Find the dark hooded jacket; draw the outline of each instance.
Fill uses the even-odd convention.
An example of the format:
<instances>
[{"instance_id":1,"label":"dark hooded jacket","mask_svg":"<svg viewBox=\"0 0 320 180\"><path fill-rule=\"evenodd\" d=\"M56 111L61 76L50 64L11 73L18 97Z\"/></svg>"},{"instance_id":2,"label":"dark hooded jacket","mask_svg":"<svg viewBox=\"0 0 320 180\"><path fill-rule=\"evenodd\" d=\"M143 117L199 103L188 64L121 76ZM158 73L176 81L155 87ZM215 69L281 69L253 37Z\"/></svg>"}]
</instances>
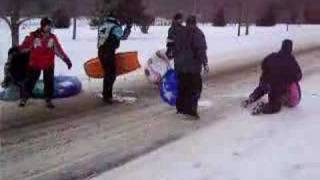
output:
<instances>
[{"instance_id":1,"label":"dark hooded jacket","mask_svg":"<svg viewBox=\"0 0 320 180\"><path fill-rule=\"evenodd\" d=\"M29 57L30 53L28 52L20 52L19 48L17 47L13 47L9 49L8 54L8 59L5 65L4 70L4 80L2 84L3 87L6 87L10 85L11 84L21 85L21 84L26 77L28 65L29 63Z\"/></svg>"},{"instance_id":2,"label":"dark hooded jacket","mask_svg":"<svg viewBox=\"0 0 320 180\"><path fill-rule=\"evenodd\" d=\"M291 40L285 40L283 42L281 50L277 53L273 53L265 58L263 62L262 63L262 71L261 82L266 83L273 87L286 87L290 84L294 82L299 82L302 78L302 73L300 67L292 53L293 48L293 44Z\"/></svg>"},{"instance_id":3,"label":"dark hooded jacket","mask_svg":"<svg viewBox=\"0 0 320 180\"><path fill-rule=\"evenodd\" d=\"M184 27L180 29L179 28L179 32L176 36L175 40L174 57L174 61L175 69L177 72L188 73L201 73L202 69L202 67L208 63L207 55L206 50L207 52L207 45L204 33L197 27Z\"/></svg>"}]
</instances>

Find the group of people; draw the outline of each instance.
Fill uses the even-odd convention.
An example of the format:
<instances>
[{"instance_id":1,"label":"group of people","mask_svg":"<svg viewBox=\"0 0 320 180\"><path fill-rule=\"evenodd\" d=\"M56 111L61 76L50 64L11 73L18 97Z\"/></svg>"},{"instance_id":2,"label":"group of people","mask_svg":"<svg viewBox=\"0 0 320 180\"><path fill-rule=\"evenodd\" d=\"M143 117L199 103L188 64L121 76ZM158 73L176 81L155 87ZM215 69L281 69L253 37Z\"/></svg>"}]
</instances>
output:
<instances>
[{"instance_id":1,"label":"group of people","mask_svg":"<svg viewBox=\"0 0 320 180\"><path fill-rule=\"evenodd\" d=\"M13 64L9 65L12 67L16 63L16 68L11 68L15 72L11 72L11 76L5 78L6 84L10 78L12 82L19 87L20 91L20 101L19 106L24 107L31 96L36 83L39 79L42 71L43 72L44 82L44 90L46 105L49 108L53 108L55 107L52 101L54 90L54 59L56 55L62 59L66 64L69 70L70 68L71 70L72 64L69 58L65 53L60 44L56 36L51 32L52 26L52 21L48 18L43 18L40 23L40 28L35 31L30 33L24 40L20 46L11 48L8 54L8 58Z\"/></svg>"},{"instance_id":2,"label":"group of people","mask_svg":"<svg viewBox=\"0 0 320 180\"><path fill-rule=\"evenodd\" d=\"M174 68L177 74L178 82L178 96L176 101L176 105L177 113L189 116L199 120L198 107L198 100L200 99L202 88L202 80L201 73L203 69L207 74L209 70L207 54L207 45L204 33L197 27L197 21L196 16L189 16L186 20L185 26L184 24L183 15L179 13L174 16L172 25L168 31L167 48L167 56L174 59Z\"/></svg>"},{"instance_id":3,"label":"group of people","mask_svg":"<svg viewBox=\"0 0 320 180\"><path fill-rule=\"evenodd\" d=\"M56 55L57 56L62 59L67 65L68 69L72 69L72 63L71 61L62 48L56 36L51 32L52 28L52 20L46 17L40 20L40 28L35 31L30 33L18 47L14 47L9 50L7 66L5 68L5 72L6 76L2 86L8 86L10 81L20 88L20 99L19 106L23 107L27 104L27 100L32 96L32 92L43 71L44 91L46 106L49 108L56 108L52 102L54 90L54 69L55 65L54 60ZM99 29L98 38L98 55L105 73L109 75L104 76L103 87L103 101L109 104L112 104L112 91L116 76L115 53L116 49L119 47L123 32L119 21L110 14L110 15ZM14 65L18 63L18 67Z\"/></svg>"},{"instance_id":4,"label":"group of people","mask_svg":"<svg viewBox=\"0 0 320 180\"><path fill-rule=\"evenodd\" d=\"M204 34L197 26L197 21L195 16L189 16L184 24L183 15L179 13L174 16L172 25L169 29L167 43L167 56L174 59L174 64L178 79L178 95L176 105L177 113L189 116L195 119L199 119L198 108L198 101L201 95L202 85L201 72L209 73L208 61L206 52L207 48L206 40ZM262 114L271 114L279 112L282 106L294 107L299 104L301 97L301 92L299 82L302 78L302 74L301 69L293 54L293 42L288 39L283 41L282 47L280 51L269 55L262 61L262 73L259 85L249 97L249 98L242 102L243 107L247 107L260 99L267 94L269 99L268 103L260 102L254 107L252 113L253 115Z\"/></svg>"},{"instance_id":5,"label":"group of people","mask_svg":"<svg viewBox=\"0 0 320 180\"><path fill-rule=\"evenodd\" d=\"M204 33L198 28L196 16L190 16L184 21L183 14L179 13L174 16L172 24L168 32L166 56L174 59L174 66L178 80L178 96L176 102L176 107L177 113L191 117L195 119L199 119L198 108L198 102L200 98L202 90L202 72L207 73L209 72L207 53L207 45ZM29 58L26 73L26 77L17 84L21 90L21 98L19 106L23 107L26 105L28 98L32 95L32 91L42 72L44 76L44 88L47 108L55 108L52 100L54 85L54 59L55 55L61 58L66 64L69 70L73 67L71 61L63 50L56 36L51 32L52 26L52 21L48 18L43 18L40 23L41 27L27 36L19 47L13 48L9 52L9 58L14 52L27 53ZM264 95L268 94L269 98L269 103L259 103L254 109L253 114L269 114L279 112L283 104L292 107L299 103L291 103L290 88L295 87L298 93L298 102L301 97L299 82L302 77L302 72L295 58L292 53L294 43L290 40L285 40L280 51L267 56L262 63L262 73L259 85L251 95L242 103L245 108L260 99ZM103 101L109 104L113 104L113 85L116 79L116 61L115 54L120 45L120 41L123 36L123 31L119 22L111 13L105 20L98 30L98 55L104 70L105 74L103 82Z\"/></svg>"}]
</instances>

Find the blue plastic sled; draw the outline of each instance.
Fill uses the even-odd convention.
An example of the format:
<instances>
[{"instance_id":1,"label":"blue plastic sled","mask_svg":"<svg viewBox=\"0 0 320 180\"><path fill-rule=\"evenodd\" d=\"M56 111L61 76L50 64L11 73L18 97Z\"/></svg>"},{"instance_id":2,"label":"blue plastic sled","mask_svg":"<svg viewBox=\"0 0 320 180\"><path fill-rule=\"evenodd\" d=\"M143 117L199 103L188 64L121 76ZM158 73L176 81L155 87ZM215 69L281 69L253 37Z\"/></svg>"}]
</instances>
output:
<instances>
[{"instance_id":1,"label":"blue plastic sled","mask_svg":"<svg viewBox=\"0 0 320 180\"><path fill-rule=\"evenodd\" d=\"M178 81L176 72L172 69L170 70L168 70L168 71L164 76L161 82L160 87L160 95L163 101L172 106L174 106L176 105L176 101L178 94Z\"/></svg>"}]
</instances>

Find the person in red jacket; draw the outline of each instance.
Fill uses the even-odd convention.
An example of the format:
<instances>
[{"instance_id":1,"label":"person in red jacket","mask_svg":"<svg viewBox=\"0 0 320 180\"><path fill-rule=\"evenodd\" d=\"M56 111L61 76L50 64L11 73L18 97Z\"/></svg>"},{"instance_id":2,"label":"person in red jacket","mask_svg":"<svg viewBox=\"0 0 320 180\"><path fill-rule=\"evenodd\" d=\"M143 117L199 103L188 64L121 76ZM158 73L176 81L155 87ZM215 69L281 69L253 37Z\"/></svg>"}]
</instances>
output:
<instances>
[{"instance_id":1,"label":"person in red jacket","mask_svg":"<svg viewBox=\"0 0 320 180\"><path fill-rule=\"evenodd\" d=\"M52 21L48 18L43 18L40 23L41 27L35 31L30 33L30 35L25 38L19 49L23 52L30 51L30 58L28 68L27 76L22 88L21 94L21 98L19 106L23 108L26 104L27 100L31 95L34 87L40 76L43 70L44 88L44 92L46 100L46 104L48 108L54 108L52 101L53 94L54 90L54 60L56 55L62 59L67 65L69 70L73 66L70 60L63 50L56 36L51 32L52 26Z\"/></svg>"}]
</instances>

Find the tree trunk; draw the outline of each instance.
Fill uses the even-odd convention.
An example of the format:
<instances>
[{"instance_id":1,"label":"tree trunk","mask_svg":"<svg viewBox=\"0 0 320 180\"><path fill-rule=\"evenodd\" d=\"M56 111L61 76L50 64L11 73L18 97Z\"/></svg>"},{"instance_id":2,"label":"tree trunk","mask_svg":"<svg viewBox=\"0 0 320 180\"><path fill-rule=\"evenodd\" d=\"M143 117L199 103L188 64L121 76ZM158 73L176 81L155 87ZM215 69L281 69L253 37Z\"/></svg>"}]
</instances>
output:
<instances>
[{"instance_id":1,"label":"tree trunk","mask_svg":"<svg viewBox=\"0 0 320 180\"><path fill-rule=\"evenodd\" d=\"M18 12L14 13L13 14L11 17L10 26L11 32L12 42L12 46L18 46L19 44L19 30L20 22L19 24L20 17Z\"/></svg>"},{"instance_id":2,"label":"tree trunk","mask_svg":"<svg viewBox=\"0 0 320 180\"><path fill-rule=\"evenodd\" d=\"M19 44L19 25L15 24L14 24L10 26L11 30L12 44L12 46L18 46Z\"/></svg>"},{"instance_id":3,"label":"tree trunk","mask_svg":"<svg viewBox=\"0 0 320 180\"><path fill-rule=\"evenodd\" d=\"M238 5L239 9L239 13L238 22L238 34L236 35L241 36L241 30L242 20L242 16L243 6L241 2L237 2L239 3L239 7Z\"/></svg>"},{"instance_id":4,"label":"tree trunk","mask_svg":"<svg viewBox=\"0 0 320 180\"><path fill-rule=\"evenodd\" d=\"M238 34L236 35L241 36L241 21L242 20L238 21Z\"/></svg>"},{"instance_id":5,"label":"tree trunk","mask_svg":"<svg viewBox=\"0 0 320 180\"><path fill-rule=\"evenodd\" d=\"M249 22L248 13L246 15L246 31L245 35L247 35L248 37L249 33L249 26L250 26Z\"/></svg>"},{"instance_id":6,"label":"tree trunk","mask_svg":"<svg viewBox=\"0 0 320 180\"><path fill-rule=\"evenodd\" d=\"M238 21L238 36L241 36L241 28L242 22L242 18L241 15L242 17L242 12L241 11L243 10L240 10Z\"/></svg>"},{"instance_id":7,"label":"tree trunk","mask_svg":"<svg viewBox=\"0 0 320 180\"><path fill-rule=\"evenodd\" d=\"M245 35L248 36L249 34L249 25L250 27L249 20L249 4L248 6L247 1L244 5L245 17L245 22L246 28Z\"/></svg>"},{"instance_id":8,"label":"tree trunk","mask_svg":"<svg viewBox=\"0 0 320 180\"><path fill-rule=\"evenodd\" d=\"M73 19L73 35L72 39L75 40L76 40L77 34L77 19L75 16Z\"/></svg>"}]
</instances>

